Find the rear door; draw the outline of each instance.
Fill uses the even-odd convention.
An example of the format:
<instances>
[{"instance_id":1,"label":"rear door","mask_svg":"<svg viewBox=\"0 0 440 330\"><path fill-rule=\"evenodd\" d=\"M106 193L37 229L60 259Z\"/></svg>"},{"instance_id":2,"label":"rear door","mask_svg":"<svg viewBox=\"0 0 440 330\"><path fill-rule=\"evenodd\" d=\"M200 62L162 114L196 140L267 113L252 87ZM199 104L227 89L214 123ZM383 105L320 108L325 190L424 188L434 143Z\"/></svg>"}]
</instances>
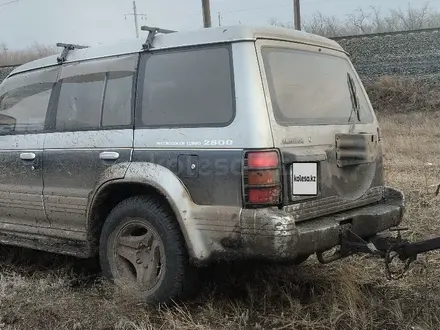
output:
<instances>
[{"instance_id":1,"label":"rear door","mask_svg":"<svg viewBox=\"0 0 440 330\"><path fill-rule=\"evenodd\" d=\"M51 132L47 134L44 146L44 202L48 218L54 228L80 232L86 232L86 212L89 200L98 185L108 179L122 178L131 159L133 140L133 101L132 97L134 78L138 55L130 55L63 65L56 89L57 96L51 111Z\"/></svg>"},{"instance_id":2,"label":"rear door","mask_svg":"<svg viewBox=\"0 0 440 330\"><path fill-rule=\"evenodd\" d=\"M284 205L289 205L298 214L298 221L305 220L376 202L382 197L382 160L380 146L377 139L378 131L377 121L367 96L358 76L346 55L341 52L319 47L288 42L259 40L256 44L266 95L270 96L267 103L275 145L282 153L285 177Z\"/></svg>"}]
</instances>

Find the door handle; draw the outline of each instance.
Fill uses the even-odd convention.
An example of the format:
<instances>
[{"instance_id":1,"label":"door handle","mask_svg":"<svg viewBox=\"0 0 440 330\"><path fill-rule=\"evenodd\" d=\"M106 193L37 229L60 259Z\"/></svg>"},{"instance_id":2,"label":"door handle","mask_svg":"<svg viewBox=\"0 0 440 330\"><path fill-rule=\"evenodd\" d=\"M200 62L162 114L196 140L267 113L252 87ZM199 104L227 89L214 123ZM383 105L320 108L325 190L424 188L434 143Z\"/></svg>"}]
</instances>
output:
<instances>
[{"instance_id":1,"label":"door handle","mask_svg":"<svg viewBox=\"0 0 440 330\"><path fill-rule=\"evenodd\" d=\"M20 155L20 159L25 160L34 160L36 157L35 153L21 153Z\"/></svg>"},{"instance_id":2,"label":"door handle","mask_svg":"<svg viewBox=\"0 0 440 330\"><path fill-rule=\"evenodd\" d=\"M100 159L103 160L117 160L119 157L119 153L117 152L101 152L100 155Z\"/></svg>"}]
</instances>

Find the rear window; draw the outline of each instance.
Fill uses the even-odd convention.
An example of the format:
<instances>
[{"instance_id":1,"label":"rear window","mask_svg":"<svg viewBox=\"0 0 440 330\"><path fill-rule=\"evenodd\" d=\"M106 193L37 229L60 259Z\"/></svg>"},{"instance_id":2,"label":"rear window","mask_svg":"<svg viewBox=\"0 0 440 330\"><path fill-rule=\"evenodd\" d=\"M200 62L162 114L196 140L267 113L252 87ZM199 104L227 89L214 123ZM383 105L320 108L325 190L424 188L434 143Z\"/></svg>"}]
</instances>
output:
<instances>
[{"instance_id":1,"label":"rear window","mask_svg":"<svg viewBox=\"0 0 440 330\"><path fill-rule=\"evenodd\" d=\"M360 108L360 121L353 115L359 123L372 123L373 117L368 102L361 90L361 86L354 73L347 59L340 57L305 51L274 47L262 47L264 65L268 82L275 119L281 125L314 125L337 124L347 124L353 107L347 77L348 72L354 80Z\"/></svg>"},{"instance_id":2,"label":"rear window","mask_svg":"<svg viewBox=\"0 0 440 330\"><path fill-rule=\"evenodd\" d=\"M141 92L142 98L140 115L136 119L136 126L159 127L186 127L209 126L226 126L232 121L235 113L234 106L232 70L229 46L210 46L201 48L162 52L144 56L145 70L143 85Z\"/></svg>"}]
</instances>

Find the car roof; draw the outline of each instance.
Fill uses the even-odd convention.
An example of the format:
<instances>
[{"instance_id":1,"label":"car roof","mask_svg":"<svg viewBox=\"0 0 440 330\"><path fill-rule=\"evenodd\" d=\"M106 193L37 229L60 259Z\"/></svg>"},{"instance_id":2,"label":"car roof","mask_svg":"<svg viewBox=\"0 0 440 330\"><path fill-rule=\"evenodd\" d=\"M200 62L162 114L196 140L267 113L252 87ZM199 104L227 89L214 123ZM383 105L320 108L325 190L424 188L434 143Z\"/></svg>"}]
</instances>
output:
<instances>
[{"instance_id":1,"label":"car roof","mask_svg":"<svg viewBox=\"0 0 440 330\"><path fill-rule=\"evenodd\" d=\"M335 41L324 37L288 28L275 27L271 26L257 27L239 25L237 26L215 27L189 31L181 31L168 34L159 34L155 36L153 43L153 49L155 50L207 44L242 41L254 41L258 39L266 39L288 41L318 46L344 52L343 48ZM83 60L135 53L143 51L142 45L148 36L148 31L143 39L130 39L111 44L102 45L81 49L76 49L69 52L65 63L74 62ZM8 76L36 69L58 65L57 60L58 55L53 55L26 63L14 69Z\"/></svg>"}]
</instances>

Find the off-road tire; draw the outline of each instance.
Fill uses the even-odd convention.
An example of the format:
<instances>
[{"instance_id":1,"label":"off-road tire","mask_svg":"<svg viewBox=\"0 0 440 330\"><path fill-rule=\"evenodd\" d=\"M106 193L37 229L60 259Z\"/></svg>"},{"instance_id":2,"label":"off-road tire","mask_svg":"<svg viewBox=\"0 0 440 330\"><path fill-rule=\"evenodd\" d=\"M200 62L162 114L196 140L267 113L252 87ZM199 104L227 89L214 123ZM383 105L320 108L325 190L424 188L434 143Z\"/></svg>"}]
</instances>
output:
<instances>
[{"instance_id":1,"label":"off-road tire","mask_svg":"<svg viewBox=\"0 0 440 330\"><path fill-rule=\"evenodd\" d=\"M111 270L116 265L111 265L112 259L108 257L110 240L115 239L115 232L120 228L130 221L130 218L140 218L145 222L156 230L163 244L165 255L166 265L162 280L155 290L154 294L143 293L142 291L137 293L142 301L155 304L160 303L167 303L185 299L196 292L197 276L198 272L196 268L189 264L189 260L183 237L180 230L178 223L172 211L159 200L153 196L135 196L127 199L121 202L111 211L106 220L101 231L99 255L102 272L103 276L110 280L114 280L114 275Z\"/></svg>"}]
</instances>

